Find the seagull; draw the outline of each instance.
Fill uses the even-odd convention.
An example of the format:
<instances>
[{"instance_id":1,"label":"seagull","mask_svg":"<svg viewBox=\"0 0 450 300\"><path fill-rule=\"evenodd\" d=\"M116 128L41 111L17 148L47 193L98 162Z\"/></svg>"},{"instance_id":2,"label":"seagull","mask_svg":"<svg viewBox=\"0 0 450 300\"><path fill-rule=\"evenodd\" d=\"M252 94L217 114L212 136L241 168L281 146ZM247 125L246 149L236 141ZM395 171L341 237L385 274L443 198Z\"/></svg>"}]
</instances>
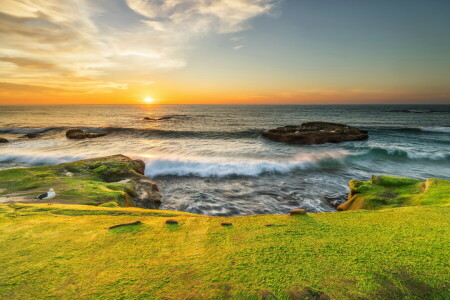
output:
<instances>
[{"instance_id":1,"label":"seagull","mask_svg":"<svg viewBox=\"0 0 450 300\"><path fill-rule=\"evenodd\" d=\"M55 198L56 194L53 189L54 188L50 188L48 192L46 193L44 193L36 197L35 199L42 200L48 200L48 204L50 205L51 203L51 199Z\"/></svg>"}]
</instances>

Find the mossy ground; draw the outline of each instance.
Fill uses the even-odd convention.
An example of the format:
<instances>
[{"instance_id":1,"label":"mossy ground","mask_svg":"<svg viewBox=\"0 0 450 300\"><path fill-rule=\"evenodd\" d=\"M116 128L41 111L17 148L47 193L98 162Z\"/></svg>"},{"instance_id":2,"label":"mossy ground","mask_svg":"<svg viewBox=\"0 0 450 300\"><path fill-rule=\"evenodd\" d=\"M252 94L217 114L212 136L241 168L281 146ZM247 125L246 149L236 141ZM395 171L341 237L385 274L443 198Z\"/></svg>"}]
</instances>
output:
<instances>
[{"instance_id":1,"label":"mossy ground","mask_svg":"<svg viewBox=\"0 0 450 300\"><path fill-rule=\"evenodd\" d=\"M338 208L342 210L361 209L380 209L406 206L421 205L450 205L450 181L441 179L430 178L424 181L415 179L390 176L373 176L370 181L351 180L349 184L351 192L348 201Z\"/></svg>"},{"instance_id":2,"label":"mossy ground","mask_svg":"<svg viewBox=\"0 0 450 300\"><path fill-rule=\"evenodd\" d=\"M83 299L224 299L228 298L241 299L290 299L306 288L325 293L333 299L449 299L450 268L448 254L450 250L450 206L421 206L372 211L353 211L334 213L310 214L302 216L272 215L237 217L209 217L177 212L131 208L115 208L69 205L20 204L0 205L0 299L78 298ZM108 230L111 225L141 221L141 225L126 226ZM176 219L180 225L165 225L166 218ZM220 226L223 221L232 222L232 226Z\"/></svg>"},{"instance_id":3,"label":"mossy ground","mask_svg":"<svg viewBox=\"0 0 450 300\"><path fill-rule=\"evenodd\" d=\"M87 160L51 166L14 169L0 171L0 197L17 196L26 200L33 201L33 198L42 193L47 192L49 188L53 188L57 194L57 201L63 203L74 203L90 205L96 205L108 202L113 202L117 203L121 206L127 206L127 201L126 192L132 192L133 186L128 183L112 183L117 175L130 174L135 174L131 167L131 161L121 160L119 155L115 157Z\"/></svg>"}]
</instances>

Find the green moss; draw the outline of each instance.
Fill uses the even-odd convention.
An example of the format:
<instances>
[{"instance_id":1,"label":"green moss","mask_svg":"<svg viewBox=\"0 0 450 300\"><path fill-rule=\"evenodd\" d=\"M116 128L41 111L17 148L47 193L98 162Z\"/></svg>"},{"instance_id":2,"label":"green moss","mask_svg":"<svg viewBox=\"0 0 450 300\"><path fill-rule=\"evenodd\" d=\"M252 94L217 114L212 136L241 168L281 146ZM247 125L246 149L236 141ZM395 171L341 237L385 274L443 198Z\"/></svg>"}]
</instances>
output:
<instances>
[{"instance_id":1,"label":"green moss","mask_svg":"<svg viewBox=\"0 0 450 300\"><path fill-rule=\"evenodd\" d=\"M118 207L118 204L115 202L106 202L108 203L104 203L98 206L102 207Z\"/></svg>"},{"instance_id":2,"label":"green moss","mask_svg":"<svg viewBox=\"0 0 450 300\"><path fill-rule=\"evenodd\" d=\"M133 161L123 156L114 156L99 159L83 160L71 163L62 164L54 166L50 166L4 170L0 171L0 187L2 195L20 195L25 200L32 199L38 194L45 192L51 187L57 192L57 201L63 203L76 203L92 205L97 205L109 202L114 202L121 206L126 206L131 204L127 202L127 195L134 196L136 193L131 183L111 183L111 181L121 180L125 177L132 178L139 175L133 169Z\"/></svg>"},{"instance_id":3,"label":"green moss","mask_svg":"<svg viewBox=\"0 0 450 300\"><path fill-rule=\"evenodd\" d=\"M450 205L450 181L439 179L428 179L425 181L414 179L389 176L373 176L370 181L363 181L353 180L349 181L350 193L348 201L338 207L340 210L363 209L377 209L416 205Z\"/></svg>"},{"instance_id":4,"label":"green moss","mask_svg":"<svg viewBox=\"0 0 450 300\"><path fill-rule=\"evenodd\" d=\"M257 299L275 297L279 299L300 299L301 295L317 295L325 293L332 299L448 299L450 295L448 288L450 277L447 248L450 243L450 206L417 206L374 211L353 211L334 213L309 214L301 217L291 217L287 215L269 215L238 217L206 217L178 212L152 211L140 209L109 208L69 205L18 205L0 205L0 298L11 299L59 298L106 299ZM165 224L167 213L181 224L174 231ZM143 225L118 227L108 231L112 225L141 221ZM225 221L233 223L233 227L225 228L219 224ZM264 226L269 223L277 226Z\"/></svg>"}]
</instances>

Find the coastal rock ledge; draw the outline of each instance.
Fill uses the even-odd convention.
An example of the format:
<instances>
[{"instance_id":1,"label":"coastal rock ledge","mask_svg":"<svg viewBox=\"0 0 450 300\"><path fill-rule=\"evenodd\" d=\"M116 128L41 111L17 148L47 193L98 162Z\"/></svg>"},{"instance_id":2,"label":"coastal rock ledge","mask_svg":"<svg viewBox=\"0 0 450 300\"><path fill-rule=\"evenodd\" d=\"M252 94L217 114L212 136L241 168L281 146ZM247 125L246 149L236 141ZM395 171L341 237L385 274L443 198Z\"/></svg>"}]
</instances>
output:
<instances>
[{"instance_id":1,"label":"coastal rock ledge","mask_svg":"<svg viewBox=\"0 0 450 300\"><path fill-rule=\"evenodd\" d=\"M343 124L323 122L307 122L309 123L304 123L299 126L287 126L266 130L263 132L263 136L275 141L296 144L302 144L309 145L313 144L336 143L347 141L355 141L368 139L368 131L366 130L360 129Z\"/></svg>"},{"instance_id":2,"label":"coastal rock ledge","mask_svg":"<svg viewBox=\"0 0 450 300\"><path fill-rule=\"evenodd\" d=\"M157 209L161 204L161 196L157 184L144 175L145 163L141 160L134 160L121 154L112 156L89 159L49 166L4 170L0 171L0 202L33 202L36 195L53 187L58 195L54 199L56 203L72 204L98 205L113 202L122 207L138 207L152 209Z\"/></svg>"}]
</instances>

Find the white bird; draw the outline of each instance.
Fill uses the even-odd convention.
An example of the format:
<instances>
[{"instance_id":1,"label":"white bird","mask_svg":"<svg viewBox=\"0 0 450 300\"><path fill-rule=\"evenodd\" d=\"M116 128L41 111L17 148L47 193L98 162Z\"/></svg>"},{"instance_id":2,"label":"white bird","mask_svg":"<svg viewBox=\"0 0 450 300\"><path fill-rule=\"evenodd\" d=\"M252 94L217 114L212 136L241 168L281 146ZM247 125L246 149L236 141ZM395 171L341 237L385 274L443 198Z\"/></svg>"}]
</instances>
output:
<instances>
[{"instance_id":1,"label":"white bird","mask_svg":"<svg viewBox=\"0 0 450 300\"><path fill-rule=\"evenodd\" d=\"M48 192L46 193L44 193L36 197L35 199L42 200L48 200L48 204L50 205L51 203L51 199L55 198L56 194L53 189L54 188L50 188Z\"/></svg>"}]
</instances>

